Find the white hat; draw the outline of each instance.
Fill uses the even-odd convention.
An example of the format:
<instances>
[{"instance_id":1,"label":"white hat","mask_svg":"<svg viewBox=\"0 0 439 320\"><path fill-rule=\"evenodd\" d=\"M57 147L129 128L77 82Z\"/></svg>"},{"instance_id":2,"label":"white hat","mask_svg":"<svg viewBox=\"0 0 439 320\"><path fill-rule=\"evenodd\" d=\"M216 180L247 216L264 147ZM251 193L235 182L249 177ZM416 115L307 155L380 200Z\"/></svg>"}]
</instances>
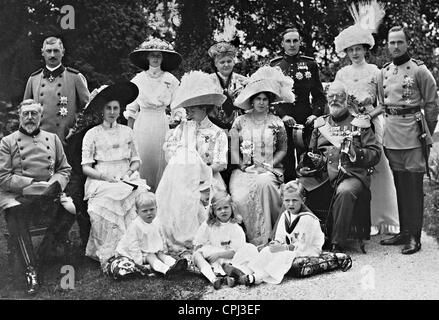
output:
<instances>
[{"instance_id":1,"label":"white hat","mask_svg":"<svg viewBox=\"0 0 439 320\"><path fill-rule=\"evenodd\" d=\"M374 1L358 4L358 10L353 2L349 8L350 12L355 22L355 24L343 30L339 34L334 40L336 53L340 53L351 46L355 45L364 44L368 45L372 49L375 43L372 33L376 32L381 21L385 15L384 6L383 4L379 4L376 0L372 0Z\"/></svg>"},{"instance_id":2,"label":"white hat","mask_svg":"<svg viewBox=\"0 0 439 320\"><path fill-rule=\"evenodd\" d=\"M251 76L247 84L235 100L234 104L238 107L245 110L251 109L250 98L256 94L263 92L272 92L275 96L275 101L281 101L291 103L295 102L295 96L292 91L294 82L290 77L285 76L279 67L262 66L253 74Z\"/></svg>"},{"instance_id":3,"label":"white hat","mask_svg":"<svg viewBox=\"0 0 439 320\"><path fill-rule=\"evenodd\" d=\"M175 93L175 98L171 104L171 109L190 107L192 106L205 105L215 105L220 106L226 100L226 96L223 93L222 89L218 86L210 75L201 71L191 71L184 74L181 80L181 82Z\"/></svg>"}]
</instances>

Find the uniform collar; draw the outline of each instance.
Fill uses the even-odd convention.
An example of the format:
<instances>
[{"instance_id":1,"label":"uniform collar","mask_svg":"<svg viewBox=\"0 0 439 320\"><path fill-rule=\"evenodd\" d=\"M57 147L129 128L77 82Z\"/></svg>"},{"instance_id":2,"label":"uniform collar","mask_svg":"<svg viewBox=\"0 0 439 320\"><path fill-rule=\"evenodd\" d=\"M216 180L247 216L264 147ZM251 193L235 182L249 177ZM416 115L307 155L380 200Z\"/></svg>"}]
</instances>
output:
<instances>
[{"instance_id":1,"label":"uniform collar","mask_svg":"<svg viewBox=\"0 0 439 320\"><path fill-rule=\"evenodd\" d=\"M291 63L294 62L298 60L300 56L300 51L299 53L293 56L285 54L284 53L284 58L287 62Z\"/></svg>"},{"instance_id":2,"label":"uniform collar","mask_svg":"<svg viewBox=\"0 0 439 320\"><path fill-rule=\"evenodd\" d=\"M331 115L331 119L335 122L337 123L340 122L344 121L350 114L350 112L348 111L346 112L342 115L338 117L335 117Z\"/></svg>"},{"instance_id":3,"label":"uniform collar","mask_svg":"<svg viewBox=\"0 0 439 320\"><path fill-rule=\"evenodd\" d=\"M52 80L60 75L64 72L65 68L61 63L57 68L51 70L46 66L44 67L43 72L43 78L47 78L52 79Z\"/></svg>"},{"instance_id":4,"label":"uniform collar","mask_svg":"<svg viewBox=\"0 0 439 320\"><path fill-rule=\"evenodd\" d=\"M407 51L406 53L401 56L397 57L393 59L393 64L397 66L401 65L409 61L411 57L410 56Z\"/></svg>"},{"instance_id":5,"label":"uniform collar","mask_svg":"<svg viewBox=\"0 0 439 320\"><path fill-rule=\"evenodd\" d=\"M19 128L19 132L20 132L27 136L33 137L39 134L40 133L40 129L39 127L31 133L28 133L25 129L20 126Z\"/></svg>"}]
</instances>

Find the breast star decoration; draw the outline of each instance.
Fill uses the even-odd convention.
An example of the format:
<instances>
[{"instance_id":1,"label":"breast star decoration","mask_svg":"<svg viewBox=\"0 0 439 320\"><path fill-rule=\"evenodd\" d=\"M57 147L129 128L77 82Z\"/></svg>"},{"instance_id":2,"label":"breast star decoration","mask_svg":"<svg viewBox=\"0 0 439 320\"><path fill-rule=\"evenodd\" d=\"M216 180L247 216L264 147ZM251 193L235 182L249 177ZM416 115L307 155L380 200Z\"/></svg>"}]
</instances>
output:
<instances>
[{"instance_id":1,"label":"breast star decoration","mask_svg":"<svg viewBox=\"0 0 439 320\"><path fill-rule=\"evenodd\" d=\"M58 112L60 116L64 117L68 115L68 109L64 106L66 106L68 102L68 98L65 96L60 96L59 103L59 112Z\"/></svg>"}]
</instances>

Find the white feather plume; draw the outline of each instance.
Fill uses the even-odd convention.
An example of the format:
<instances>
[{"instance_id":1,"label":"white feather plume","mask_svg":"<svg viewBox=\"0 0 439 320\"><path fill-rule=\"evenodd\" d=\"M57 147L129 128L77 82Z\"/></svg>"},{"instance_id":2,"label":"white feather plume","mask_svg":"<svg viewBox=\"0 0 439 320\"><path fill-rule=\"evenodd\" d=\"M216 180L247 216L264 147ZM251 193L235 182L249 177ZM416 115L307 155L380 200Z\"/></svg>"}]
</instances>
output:
<instances>
[{"instance_id":1,"label":"white feather plume","mask_svg":"<svg viewBox=\"0 0 439 320\"><path fill-rule=\"evenodd\" d=\"M354 2L349 6L349 10L356 24L372 33L376 33L381 22L385 15L385 8L384 4L376 2L378 0L374 0L367 2L362 2L358 3L358 10Z\"/></svg>"}]
</instances>

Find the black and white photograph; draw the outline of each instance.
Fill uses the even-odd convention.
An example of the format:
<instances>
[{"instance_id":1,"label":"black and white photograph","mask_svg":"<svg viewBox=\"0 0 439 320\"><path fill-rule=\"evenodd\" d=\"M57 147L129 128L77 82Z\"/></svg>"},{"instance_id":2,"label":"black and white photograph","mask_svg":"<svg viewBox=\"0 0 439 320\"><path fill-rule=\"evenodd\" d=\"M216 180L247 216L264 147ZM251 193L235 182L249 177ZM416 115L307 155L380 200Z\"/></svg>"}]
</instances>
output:
<instances>
[{"instance_id":1,"label":"black and white photograph","mask_svg":"<svg viewBox=\"0 0 439 320\"><path fill-rule=\"evenodd\" d=\"M0 300L155 300L170 319L213 318L237 318L267 319L277 306L264 303L300 300L439 300L439 3L434 0L383 1L379 0L129 0L0 0Z\"/></svg>"}]
</instances>

